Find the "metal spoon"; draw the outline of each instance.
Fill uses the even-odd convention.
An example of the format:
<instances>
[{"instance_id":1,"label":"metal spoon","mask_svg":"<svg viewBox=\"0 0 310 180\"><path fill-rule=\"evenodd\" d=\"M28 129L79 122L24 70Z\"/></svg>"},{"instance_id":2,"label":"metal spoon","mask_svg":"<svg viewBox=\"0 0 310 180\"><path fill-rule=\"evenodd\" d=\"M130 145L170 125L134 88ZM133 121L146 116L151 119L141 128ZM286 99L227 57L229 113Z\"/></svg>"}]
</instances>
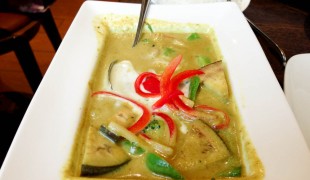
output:
<instances>
[{"instance_id":1,"label":"metal spoon","mask_svg":"<svg viewBox=\"0 0 310 180\"><path fill-rule=\"evenodd\" d=\"M142 29L143 29L144 22L146 15L147 10L151 0L142 0L142 4L141 6L139 20L136 33L133 45L132 46L132 47L136 47L135 46L138 42L140 38Z\"/></svg>"},{"instance_id":2,"label":"metal spoon","mask_svg":"<svg viewBox=\"0 0 310 180\"><path fill-rule=\"evenodd\" d=\"M284 67L286 66L287 60L286 56L283 50L279 47L277 43L276 43L266 34L261 30L251 21L247 18L246 18L248 22L252 29L264 37L267 41L274 49L278 54L281 59L281 61Z\"/></svg>"},{"instance_id":3,"label":"metal spoon","mask_svg":"<svg viewBox=\"0 0 310 180\"><path fill-rule=\"evenodd\" d=\"M278 54L281 59L281 61L284 67L286 66L287 60L286 56L283 50L279 47L277 43L276 43L266 34L260 29L251 21L246 17L245 17L249 24L253 30L254 31L258 33L271 45ZM231 0L226 0L229 2L231 2Z\"/></svg>"}]
</instances>

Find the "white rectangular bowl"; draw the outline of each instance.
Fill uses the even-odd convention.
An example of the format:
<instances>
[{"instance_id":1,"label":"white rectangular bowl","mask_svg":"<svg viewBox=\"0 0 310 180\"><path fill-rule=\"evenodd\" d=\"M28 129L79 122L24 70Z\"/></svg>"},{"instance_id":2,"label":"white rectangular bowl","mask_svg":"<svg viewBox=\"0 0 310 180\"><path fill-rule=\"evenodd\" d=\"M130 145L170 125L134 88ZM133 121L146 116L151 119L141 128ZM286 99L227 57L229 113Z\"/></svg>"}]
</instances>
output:
<instances>
[{"instance_id":1,"label":"white rectangular bowl","mask_svg":"<svg viewBox=\"0 0 310 180\"><path fill-rule=\"evenodd\" d=\"M309 179L310 165L310 153L293 114L290 108L260 45L242 13L235 3L219 3L200 4L186 5L151 5L147 18L152 18L178 22L202 23L211 25L215 31L221 51L227 66L233 91L239 107L243 122L265 168L266 173L265 180L276 180ZM0 172L0 180L18 180L22 179L37 180L54 180L61 179L63 169L69 158L76 131L82 115L90 78L96 64L98 52L97 41L92 21L96 15L109 13L139 16L140 4L119 3L92 1L85 1L71 25L26 112L9 150Z\"/></svg>"}]
</instances>

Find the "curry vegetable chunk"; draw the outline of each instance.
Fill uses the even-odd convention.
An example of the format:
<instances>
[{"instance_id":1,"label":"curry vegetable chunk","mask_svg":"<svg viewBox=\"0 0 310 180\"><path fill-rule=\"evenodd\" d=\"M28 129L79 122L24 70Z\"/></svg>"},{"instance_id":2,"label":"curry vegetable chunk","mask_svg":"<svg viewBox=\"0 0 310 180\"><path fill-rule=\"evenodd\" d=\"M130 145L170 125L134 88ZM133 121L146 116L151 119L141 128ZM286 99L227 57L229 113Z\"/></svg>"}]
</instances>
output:
<instances>
[{"instance_id":1,"label":"curry vegetable chunk","mask_svg":"<svg viewBox=\"0 0 310 180\"><path fill-rule=\"evenodd\" d=\"M178 147L175 157L173 158L173 162L176 168L184 171L188 171L200 169L204 169L210 164L222 160L226 158L230 155L228 150L224 143L221 139L210 127L199 120L195 120L194 122L190 124L189 129L185 136L185 140L184 140L183 144ZM190 155L188 154L190 150Z\"/></svg>"},{"instance_id":2,"label":"curry vegetable chunk","mask_svg":"<svg viewBox=\"0 0 310 180\"><path fill-rule=\"evenodd\" d=\"M89 84L90 92L86 106L85 112L73 150L67 173L64 177L70 179L78 178L115 179L249 179L262 179L264 174L263 167L248 137L242 123L229 81L229 76L224 59L218 47L215 34L210 27L206 25L173 23L154 20L149 20L139 43L133 49L132 44L135 35L128 30L135 21L130 17L115 17L113 14L98 18L96 26L101 47L97 65ZM183 32L175 29L177 26L187 30ZM172 29L168 31L163 29L164 26Z\"/></svg>"},{"instance_id":3,"label":"curry vegetable chunk","mask_svg":"<svg viewBox=\"0 0 310 180\"><path fill-rule=\"evenodd\" d=\"M84 154L83 158L83 162L81 170L81 176L93 176L103 174L107 172L112 171L116 169L120 166L131 160L128 154L120 147L106 138L99 134L99 132L95 127L90 126L87 137Z\"/></svg>"}]
</instances>

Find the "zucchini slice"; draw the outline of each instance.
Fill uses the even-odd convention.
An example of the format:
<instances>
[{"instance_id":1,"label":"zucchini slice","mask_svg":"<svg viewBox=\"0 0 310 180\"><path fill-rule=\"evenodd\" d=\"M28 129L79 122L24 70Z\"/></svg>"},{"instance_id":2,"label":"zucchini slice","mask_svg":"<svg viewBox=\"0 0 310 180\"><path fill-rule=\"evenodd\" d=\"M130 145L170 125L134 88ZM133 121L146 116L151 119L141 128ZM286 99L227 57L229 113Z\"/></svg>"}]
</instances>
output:
<instances>
[{"instance_id":1,"label":"zucchini slice","mask_svg":"<svg viewBox=\"0 0 310 180\"><path fill-rule=\"evenodd\" d=\"M93 176L103 174L114 170L126 163L130 160L130 156L119 146L100 134L97 128L90 126L87 136L81 170L81 176Z\"/></svg>"},{"instance_id":2,"label":"zucchini slice","mask_svg":"<svg viewBox=\"0 0 310 180\"><path fill-rule=\"evenodd\" d=\"M189 130L186 135L185 139L182 145L178 148L175 156L173 162L174 167L182 171L193 170L197 170L205 168L208 164L228 158L230 154L226 146L219 136L206 124L199 120L195 120L190 125Z\"/></svg>"}]
</instances>

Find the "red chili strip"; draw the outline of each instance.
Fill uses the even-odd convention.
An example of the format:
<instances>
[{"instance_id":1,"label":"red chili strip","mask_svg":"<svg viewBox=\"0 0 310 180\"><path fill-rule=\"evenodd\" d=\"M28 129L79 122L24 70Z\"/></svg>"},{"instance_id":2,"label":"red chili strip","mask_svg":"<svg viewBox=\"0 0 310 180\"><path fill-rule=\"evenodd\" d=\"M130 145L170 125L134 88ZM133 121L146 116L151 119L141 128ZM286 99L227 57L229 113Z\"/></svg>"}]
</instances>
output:
<instances>
[{"instance_id":1,"label":"red chili strip","mask_svg":"<svg viewBox=\"0 0 310 180\"><path fill-rule=\"evenodd\" d=\"M160 108L164 105L170 102L174 102L172 101L170 101L174 98L179 95L183 95L183 92L179 90L176 90L176 91L169 93L171 94L166 94L163 96L152 105L152 109L154 110Z\"/></svg>"},{"instance_id":2,"label":"red chili strip","mask_svg":"<svg viewBox=\"0 0 310 180\"><path fill-rule=\"evenodd\" d=\"M145 89L150 92L154 94L159 95L160 91L160 81L157 77L151 76L147 77L146 77L144 82L142 84Z\"/></svg>"},{"instance_id":3,"label":"red chili strip","mask_svg":"<svg viewBox=\"0 0 310 180\"><path fill-rule=\"evenodd\" d=\"M171 80L170 86L169 89L171 91L173 91L178 88L179 84L185 79L189 78L196 75L204 74L204 72L200 70L188 70L184 71L174 76Z\"/></svg>"},{"instance_id":4,"label":"red chili strip","mask_svg":"<svg viewBox=\"0 0 310 180\"><path fill-rule=\"evenodd\" d=\"M177 97L173 99L174 104L180 109L184 111L185 112L189 112L193 110L194 109L190 107L185 104L179 97L178 95Z\"/></svg>"},{"instance_id":5,"label":"red chili strip","mask_svg":"<svg viewBox=\"0 0 310 180\"><path fill-rule=\"evenodd\" d=\"M161 77L160 86L160 91L162 96L164 96L169 93L169 89L168 89L170 82L171 78L177 67L180 63L182 59L182 57L183 56L179 55L171 61L164 71Z\"/></svg>"},{"instance_id":6,"label":"red chili strip","mask_svg":"<svg viewBox=\"0 0 310 180\"><path fill-rule=\"evenodd\" d=\"M139 107L143 110L143 114L142 115L133 125L128 128L128 130L134 133L137 133L141 131L147 126L151 119L151 113L147 107L146 107L142 104L136 101L129 98L125 97L122 96L111 92L105 91L97 91L92 94L92 96L101 95L109 95L121 98L131 102L132 103Z\"/></svg>"},{"instance_id":7,"label":"red chili strip","mask_svg":"<svg viewBox=\"0 0 310 180\"><path fill-rule=\"evenodd\" d=\"M144 133L140 133L141 136L145 138L150 140L151 138Z\"/></svg>"},{"instance_id":8,"label":"red chili strip","mask_svg":"<svg viewBox=\"0 0 310 180\"><path fill-rule=\"evenodd\" d=\"M161 117L167 124L169 129L170 134L170 138L171 138L175 135L176 131L175 129L176 129L175 123L174 122L168 115L161 112L153 112L153 116L154 115Z\"/></svg>"},{"instance_id":9,"label":"red chili strip","mask_svg":"<svg viewBox=\"0 0 310 180\"><path fill-rule=\"evenodd\" d=\"M221 110L216 108L205 105L199 105L195 107L198 108L211 111L216 111L220 112L224 114L225 121L222 123L214 126L215 129L223 129L227 127L228 127L228 126L230 122L230 116L229 118L228 114Z\"/></svg>"},{"instance_id":10,"label":"red chili strip","mask_svg":"<svg viewBox=\"0 0 310 180\"><path fill-rule=\"evenodd\" d=\"M176 111L180 109L175 105L175 104L172 99L170 100L169 100L166 104L171 111Z\"/></svg>"},{"instance_id":11,"label":"red chili strip","mask_svg":"<svg viewBox=\"0 0 310 180\"><path fill-rule=\"evenodd\" d=\"M147 97L156 97L160 95L160 91L159 86L160 86L160 82L157 75L153 73L149 72L145 72L141 74L137 77L137 78L135 82L135 89L136 93L140 95L140 96ZM141 85L143 85L146 90L150 92L145 92L141 90Z\"/></svg>"}]
</instances>

